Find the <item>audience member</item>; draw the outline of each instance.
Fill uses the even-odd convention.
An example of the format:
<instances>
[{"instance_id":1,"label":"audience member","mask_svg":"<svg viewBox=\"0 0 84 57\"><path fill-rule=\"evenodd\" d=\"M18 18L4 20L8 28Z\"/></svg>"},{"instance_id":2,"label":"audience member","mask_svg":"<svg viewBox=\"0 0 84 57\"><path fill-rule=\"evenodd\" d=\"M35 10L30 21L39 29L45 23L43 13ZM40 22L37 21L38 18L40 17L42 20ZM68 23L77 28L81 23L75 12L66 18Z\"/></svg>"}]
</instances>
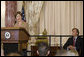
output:
<instances>
[{"instance_id":1,"label":"audience member","mask_svg":"<svg viewBox=\"0 0 84 57\"><path fill-rule=\"evenodd\" d=\"M38 44L38 48L37 53L39 56L48 56L50 52L49 47L46 43L42 42Z\"/></svg>"}]
</instances>

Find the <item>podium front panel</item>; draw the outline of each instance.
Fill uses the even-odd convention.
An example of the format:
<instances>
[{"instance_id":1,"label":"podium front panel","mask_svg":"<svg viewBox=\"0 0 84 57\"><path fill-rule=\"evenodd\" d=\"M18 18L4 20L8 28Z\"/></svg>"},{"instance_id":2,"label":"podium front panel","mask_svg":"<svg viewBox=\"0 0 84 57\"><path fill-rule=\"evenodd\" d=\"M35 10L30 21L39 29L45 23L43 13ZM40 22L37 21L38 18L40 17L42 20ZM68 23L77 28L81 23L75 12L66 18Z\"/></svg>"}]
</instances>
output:
<instances>
[{"instance_id":1,"label":"podium front panel","mask_svg":"<svg viewBox=\"0 0 84 57\"><path fill-rule=\"evenodd\" d=\"M19 40L19 30L3 30L1 31L1 40L3 43L18 43L18 40ZM9 36L9 35L11 35ZM7 34L8 33L8 34ZM9 38L8 38L9 37Z\"/></svg>"}]
</instances>

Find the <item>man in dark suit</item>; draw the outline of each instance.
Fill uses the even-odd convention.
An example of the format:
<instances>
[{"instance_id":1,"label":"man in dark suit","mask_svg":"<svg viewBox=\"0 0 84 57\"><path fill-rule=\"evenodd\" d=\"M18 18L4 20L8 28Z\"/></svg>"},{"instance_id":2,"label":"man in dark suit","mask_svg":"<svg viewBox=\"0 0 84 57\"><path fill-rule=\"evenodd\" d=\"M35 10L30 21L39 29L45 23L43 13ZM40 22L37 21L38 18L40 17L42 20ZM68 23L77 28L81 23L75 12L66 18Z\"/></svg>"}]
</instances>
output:
<instances>
[{"instance_id":1,"label":"man in dark suit","mask_svg":"<svg viewBox=\"0 0 84 57\"><path fill-rule=\"evenodd\" d=\"M79 35L79 30L77 28L73 28L72 31L72 37L68 39L68 40L63 47L63 48L67 50L71 50L74 49L78 51L78 54L81 48L81 37Z\"/></svg>"}]
</instances>

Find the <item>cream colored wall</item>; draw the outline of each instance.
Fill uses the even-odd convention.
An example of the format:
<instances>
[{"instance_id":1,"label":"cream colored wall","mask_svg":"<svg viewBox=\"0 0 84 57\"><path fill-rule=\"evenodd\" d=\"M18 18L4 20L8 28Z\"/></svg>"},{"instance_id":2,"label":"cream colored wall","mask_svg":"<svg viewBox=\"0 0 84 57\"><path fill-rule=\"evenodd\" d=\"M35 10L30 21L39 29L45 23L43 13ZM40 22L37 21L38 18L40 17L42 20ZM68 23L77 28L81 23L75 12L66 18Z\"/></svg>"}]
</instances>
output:
<instances>
[{"instance_id":1,"label":"cream colored wall","mask_svg":"<svg viewBox=\"0 0 84 57\"><path fill-rule=\"evenodd\" d=\"M5 5L5 1L1 1L1 27L5 27L5 9L6 11Z\"/></svg>"},{"instance_id":2,"label":"cream colored wall","mask_svg":"<svg viewBox=\"0 0 84 57\"><path fill-rule=\"evenodd\" d=\"M47 31L49 35L71 35L72 31L72 28L76 27L77 28L80 30L80 35L83 35L83 1L46 1L45 4L44 8L41 13L40 18L40 33L42 33L44 29L45 28L46 28ZM52 42L51 40L52 44L56 43L54 44L59 44L60 40L59 42L59 38L52 38ZM63 45L65 43L68 38L66 39L67 38L63 38ZM45 27L44 26L44 18L45 20Z\"/></svg>"},{"instance_id":3,"label":"cream colored wall","mask_svg":"<svg viewBox=\"0 0 84 57\"><path fill-rule=\"evenodd\" d=\"M69 1L71 2L67 1L66 2L64 1L54 1L56 2L52 1L45 2L46 6L45 4L45 9L43 9L42 13L41 11L40 20L40 33L43 31L44 27L44 17L45 19L45 27L47 30L48 32L49 30L48 34L59 34L57 35L62 34L64 35L65 33L65 35L67 34L71 34L71 30L73 27L77 27L80 31L80 34L83 34L83 2L81 1Z\"/></svg>"}]
</instances>

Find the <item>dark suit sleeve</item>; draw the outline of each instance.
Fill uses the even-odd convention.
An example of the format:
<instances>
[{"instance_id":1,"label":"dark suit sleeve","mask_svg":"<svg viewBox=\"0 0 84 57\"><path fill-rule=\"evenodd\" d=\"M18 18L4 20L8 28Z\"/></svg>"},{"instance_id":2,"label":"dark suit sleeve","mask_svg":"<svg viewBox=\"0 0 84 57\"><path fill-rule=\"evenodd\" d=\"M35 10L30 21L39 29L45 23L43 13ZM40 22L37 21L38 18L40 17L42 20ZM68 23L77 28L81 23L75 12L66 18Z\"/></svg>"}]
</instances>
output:
<instances>
[{"instance_id":1,"label":"dark suit sleeve","mask_svg":"<svg viewBox=\"0 0 84 57\"><path fill-rule=\"evenodd\" d=\"M76 41L76 50L78 51L79 55L82 55L82 46L83 46L82 42L83 42L81 37L79 35Z\"/></svg>"},{"instance_id":2,"label":"dark suit sleeve","mask_svg":"<svg viewBox=\"0 0 84 57\"><path fill-rule=\"evenodd\" d=\"M80 38L78 42L77 40L76 50L79 51L81 47L81 41Z\"/></svg>"},{"instance_id":3,"label":"dark suit sleeve","mask_svg":"<svg viewBox=\"0 0 84 57\"><path fill-rule=\"evenodd\" d=\"M76 46L76 50L79 52L81 50L82 44L82 40L81 39L83 38L79 37L77 40Z\"/></svg>"},{"instance_id":4,"label":"dark suit sleeve","mask_svg":"<svg viewBox=\"0 0 84 57\"><path fill-rule=\"evenodd\" d=\"M70 44L71 43L71 39L70 37L64 45L63 48L67 50L67 48Z\"/></svg>"},{"instance_id":5,"label":"dark suit sleeve","mask_svg":"<svg viewBox=\"0 0 84 57\"><path fill-rule=\"evenodd\" d=\"M83 38L81 38L81 56L83 56Z\"/></svg>"}]
</instances>

